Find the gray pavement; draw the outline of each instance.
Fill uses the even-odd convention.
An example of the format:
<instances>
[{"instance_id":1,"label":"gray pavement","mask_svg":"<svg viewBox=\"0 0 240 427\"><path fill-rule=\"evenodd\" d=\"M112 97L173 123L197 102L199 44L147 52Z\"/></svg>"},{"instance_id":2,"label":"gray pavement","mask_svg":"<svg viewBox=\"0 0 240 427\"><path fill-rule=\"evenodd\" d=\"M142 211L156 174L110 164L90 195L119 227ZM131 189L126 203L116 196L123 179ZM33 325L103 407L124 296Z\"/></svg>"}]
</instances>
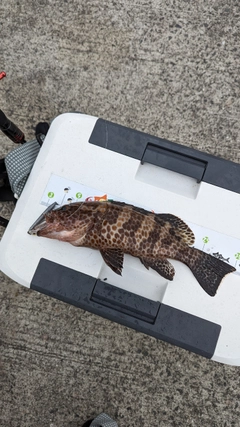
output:
<instances>
[{"instance_id":1,"label":"gray pavement","mask_svg":"<svg viewBox=\"0 0 240 427\"><path fill-rule=\"evenodd\" d=\"M79 111L106 119L235 161L240 163L240 57L240 6L237 0L194 1L156 0L108 0L71 1L43 0L36 2L10 0L0 5L0 70L6 71L8 77L0 82L0 108L24 130L28 140L34 136L34 127L39 121L48 120L63 112ZM240 426L240 389L239 368L216 363L83 311L20 286L0 273L0 427L79 427L88 418L105 411L117 421L119 426L145 427L200 426L217 427ZM14 147L4 135L0 133L0 153L2 157ZM9 203L0 206L2 216L10 216L14 205Z\"/></svg>"}]
</instances>

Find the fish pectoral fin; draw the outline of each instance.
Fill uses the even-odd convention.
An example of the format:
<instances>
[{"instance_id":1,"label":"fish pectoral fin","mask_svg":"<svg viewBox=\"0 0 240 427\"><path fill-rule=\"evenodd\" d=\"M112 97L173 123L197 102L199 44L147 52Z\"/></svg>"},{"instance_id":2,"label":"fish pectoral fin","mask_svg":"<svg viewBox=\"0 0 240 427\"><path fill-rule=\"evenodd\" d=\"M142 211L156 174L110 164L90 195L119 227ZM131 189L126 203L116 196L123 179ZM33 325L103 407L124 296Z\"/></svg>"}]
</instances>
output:
<instances>
[{"instance_id":1,"label":"fish pectoral fin","mask_svg":"<svg viewBox=\"0 0 240 427\"><path fill-rule=\"evenodd\" d=\"M166 259L156 259L158 260L140 258L141 261L144 266L148 269L150 267L163 277L168 280L173 280L174 274L175 274L175 270L172 264Z\"/></svg>"},{"instance_id":2,"label":"fish pectoral fin","mask_svg":"<svg viewBox=\"0 0 240 427\"><path fill-rule=\"evenodd\" d=\"M74 246L84 246L84 242L85 243L88 236L87 235L88 232L93 228L94 224L94 223L91 218L91 220L87 221L81 228L77 228L77 227L68 233L70 236L71 234L71 239L70 243Z\"/></svg>"},{"instance_id":3,"label":"fish pectoral fin","mask_svg":"<svg viewBox=\"0 0 240 427\"><path fill-rule=\"evenodd\" d=\"M102 249L104 250L100 250L100 252L105 262L116 274L121 275L122 272L124 255L123 251L119 249Z\"/></svg>"},{"instance_id":4,"label":"fish pectoral fin","mask_svg":"<svg viewBox=\"0 0 240 427\"><path fill-rule=\"evenodd\" d=\"M180 218L174 215L170 214L166 213L168 214L157 214L156 217L163 220L168 222L174 227L176 234L180 237L183 242L189 245L193 245L195 240L195 236L194 234L188 225Z\"/></svg>"}]
</instances>

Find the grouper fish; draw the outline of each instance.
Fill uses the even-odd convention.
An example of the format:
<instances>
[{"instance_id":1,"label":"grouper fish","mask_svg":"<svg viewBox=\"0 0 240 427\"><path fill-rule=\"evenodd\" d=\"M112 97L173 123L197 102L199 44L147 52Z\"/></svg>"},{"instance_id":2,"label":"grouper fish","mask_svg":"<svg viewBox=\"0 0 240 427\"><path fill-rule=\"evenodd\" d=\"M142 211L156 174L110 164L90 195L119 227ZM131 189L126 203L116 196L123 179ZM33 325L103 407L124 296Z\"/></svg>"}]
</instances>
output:
<instances>
[{"instance_id":1,"label":"grouper fish","mask_svg":"<svg viewBox=\"0 0 240 427\"><path fill-rule=\"evenodd\" d=\"M30 234L71 243L72 245L91 248L99 250L106 264L116 273L122 275L124 254L129 254L138 258L147 269L151 268L168 280L173 280L175 269L168 259L178 260L188 266L201 286L210 296L214 296L224 276L236 270L234 267L204 252L193 247L195 238L193 232L186 223L174 215L166 213L154 213L138 207L121 202L113 201L88 201L68 204L47 213L39 223L28 230Z\"/></svg>"}]
</instances>

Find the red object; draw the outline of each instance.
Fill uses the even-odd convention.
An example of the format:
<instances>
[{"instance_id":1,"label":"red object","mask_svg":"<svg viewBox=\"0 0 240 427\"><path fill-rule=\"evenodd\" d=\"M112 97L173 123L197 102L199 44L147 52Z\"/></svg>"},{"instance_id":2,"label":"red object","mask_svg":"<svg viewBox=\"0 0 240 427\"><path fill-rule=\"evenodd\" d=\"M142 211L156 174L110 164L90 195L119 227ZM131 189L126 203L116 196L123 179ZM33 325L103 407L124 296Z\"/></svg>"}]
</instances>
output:
<instances>
[{"instance_id":1,"label":"red object","mask_svg":"<svg viewBox=\"0 0 240 427\"><path fill-rule=\"evenodd\" d=\"M6 74L3 70L1 73L0 71L0 80L4 78L5 76L6 78Z\"/></svg>"}]
</instances>

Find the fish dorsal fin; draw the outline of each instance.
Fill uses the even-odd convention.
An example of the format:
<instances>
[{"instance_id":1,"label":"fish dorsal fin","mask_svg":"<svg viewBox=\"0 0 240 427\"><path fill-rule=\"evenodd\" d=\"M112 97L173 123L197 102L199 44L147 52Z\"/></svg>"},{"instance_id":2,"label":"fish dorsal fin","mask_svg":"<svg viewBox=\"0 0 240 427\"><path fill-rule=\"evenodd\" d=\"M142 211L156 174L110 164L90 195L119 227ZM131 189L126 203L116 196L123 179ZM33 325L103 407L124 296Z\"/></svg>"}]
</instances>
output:
<instances>
[{"instance_id":1,"label":"fish dorsal fin","mask_svg":"<svg viewBox=\"0 0 240 427\"><path fill-rule=\"evenodd\" d=\"M174 228L177 235L181 237L182 241L190 246L194 244L195 240L195 238L194 234L190 228L183 220L176 216L171 214L165 213L167 214L157 214L156 217L162 220L169 222Z\"/></svg>"},{"instance_id":2,"label":"fish dorsal fin","mask_svg":"<svg viewBox=\"0 0 240 427\"><path fill-rule=\"evenodd\" d=\"M194 234L190 228L183 220L176 216L168 213L163 213L155 214L154 212L148 211L143 208L138 207L121 202L115 201L110 201L117 206L130 209L143 215L148 217L162 225L162 221L169 222L173 226L176 233L181 239L184 243L190 246L194 244L195 238Z\"/></svg>"},{"instance_id":3,"label":"fish dorsal fin","mask_svg":"<svg viewBox=\"0 0 240 427\"><path fill-rule=\"evenodd\" d=\"M111 203L113 205L127 209L129 209L136 212L146 216L153 215L153 213L144 209L144 208L139 207L123 202L111 200L108 202Z\"/></svg>"},{"instance_id":4,"label":"fish dorsal fin","mask_svg":"<svg viewBox=\"0 0 240 427\"><path fill-rule=\"evenodd\" d=\"M112 249L108 248L100 251L103 258L106 264L117 274L121 275L122 272L124 255L123 251L119 249Z\"/></svg>"}]
</instances>

